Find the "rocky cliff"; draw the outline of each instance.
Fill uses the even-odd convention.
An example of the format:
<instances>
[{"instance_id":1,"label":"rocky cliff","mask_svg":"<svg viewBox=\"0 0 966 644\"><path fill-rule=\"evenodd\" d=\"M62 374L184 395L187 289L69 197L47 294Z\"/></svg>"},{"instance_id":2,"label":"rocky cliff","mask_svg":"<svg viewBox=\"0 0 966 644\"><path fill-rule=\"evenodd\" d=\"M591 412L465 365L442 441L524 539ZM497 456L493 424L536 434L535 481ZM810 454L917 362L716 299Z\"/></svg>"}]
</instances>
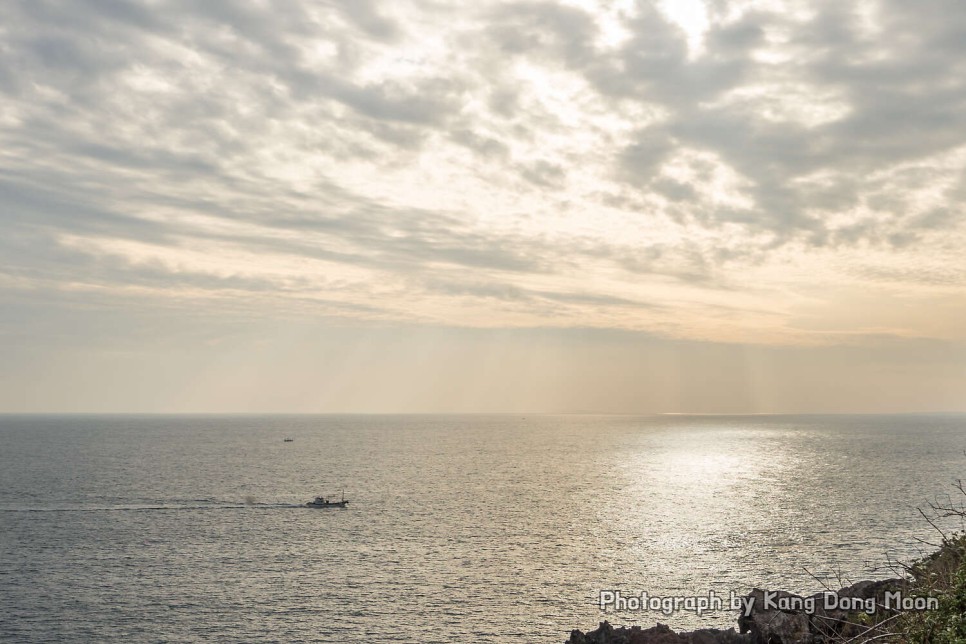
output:
<instances>
[{"instance_id":1,"label":"rocky cliff","mask_svg":"<svg viewBox=\"0 0 966 644\"><path fill-rule=\"evenodd\" d=\"M863 581L833 593L823 592L808 596L795 595L787 592L756 589L746 596L748 612L739 616L736 630L703 629L679 633L662 624L646 629L637 626L616 628L604 621L595 630L585 633L574 629L567 644L827 644L850 641L856 643L870 640L882 634L890 619L897 614L895 594L906 591L908 582L899 578L882 581Z\"/></svg>"}]
</instances>

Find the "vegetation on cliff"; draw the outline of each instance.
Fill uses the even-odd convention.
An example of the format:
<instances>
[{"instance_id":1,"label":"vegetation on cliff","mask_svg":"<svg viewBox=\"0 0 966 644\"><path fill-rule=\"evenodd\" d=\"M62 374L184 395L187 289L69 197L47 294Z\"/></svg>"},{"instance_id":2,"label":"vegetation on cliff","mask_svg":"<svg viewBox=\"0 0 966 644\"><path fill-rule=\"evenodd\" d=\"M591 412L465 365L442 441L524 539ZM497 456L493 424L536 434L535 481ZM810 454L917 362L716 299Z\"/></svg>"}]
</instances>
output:
<instances>
[{"instance_id":1,"label":"vegetation on cliff","mask_svg":"<svg viewBox=\"0 0 966 644\"><path fill-rule=\"evenodd\" d=\"M912 590L916 595L938 598L938 609L919 612L905 612L899 617L896 630L898 636L894 641L904 644L966 644L966 533L947 535L941 532L943 542L938 550L908 567L908 572L913 579ZM943 516L966 516L963 508L956 508L932 506ZM962 482L957 485L962 491Z\"/></svg>"}]
</instances>

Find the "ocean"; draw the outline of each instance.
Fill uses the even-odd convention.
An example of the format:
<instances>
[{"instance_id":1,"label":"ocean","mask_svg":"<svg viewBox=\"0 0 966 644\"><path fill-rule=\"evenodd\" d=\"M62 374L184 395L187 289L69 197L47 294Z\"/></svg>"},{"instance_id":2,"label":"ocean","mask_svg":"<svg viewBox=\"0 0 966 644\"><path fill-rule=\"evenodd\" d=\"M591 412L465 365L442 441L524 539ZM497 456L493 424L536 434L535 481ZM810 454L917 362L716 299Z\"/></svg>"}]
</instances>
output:
<instances>
[{"instance_id":1,"label":"ocean","mask_svg":"<svg viewBox=\"0 0 966 644\"><path fill-rule=\"evenodd\" d=\"M591 629L603 618L614 624L729 627L736 621L729 609L702 614L600 609L600 591L659 597L743 594L755 586L810 593L864 579L896 576L890 567L929 551L939 536L918 513L966 472L966 415L836 416L325 415L313 416L0 416L0 640L19 642L564 642L573 628ZM339 498L344 489L347 509L309 509L302 504L318 495Z\"/></svg>"}]
</instances>

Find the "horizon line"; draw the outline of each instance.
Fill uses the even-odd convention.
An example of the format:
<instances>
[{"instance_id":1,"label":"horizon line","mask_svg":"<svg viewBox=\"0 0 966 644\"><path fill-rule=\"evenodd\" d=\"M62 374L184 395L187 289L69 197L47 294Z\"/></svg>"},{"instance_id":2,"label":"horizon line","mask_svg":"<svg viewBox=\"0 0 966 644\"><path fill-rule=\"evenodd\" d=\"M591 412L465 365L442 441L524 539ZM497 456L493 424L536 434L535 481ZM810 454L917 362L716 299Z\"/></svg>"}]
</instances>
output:
<instances>
[{"instance_id":1,"label":"horizon line","mask_svg":"<svg viewBox=\"0 0 966 644\"><path fill-rule=\"evenodd\" d=\"M930 411L871 411L853 412L831 411L743 412L621 412L599 411L374 411L176 411L169 412L163 411L0 411L0 416L487 416L618 416L651 417L667 416L700 417L793 416L893 416L926 415L966 415L966 410L934 410Z\"/></svg>"}]
</instances>

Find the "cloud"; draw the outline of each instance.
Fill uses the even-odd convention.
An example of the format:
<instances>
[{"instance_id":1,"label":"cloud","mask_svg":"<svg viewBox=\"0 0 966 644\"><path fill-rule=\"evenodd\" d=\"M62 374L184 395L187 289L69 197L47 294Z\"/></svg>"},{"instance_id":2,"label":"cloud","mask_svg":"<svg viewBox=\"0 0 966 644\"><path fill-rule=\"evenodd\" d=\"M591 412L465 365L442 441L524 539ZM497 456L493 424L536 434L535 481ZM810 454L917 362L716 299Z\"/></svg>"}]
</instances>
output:
<instances>
[{"instance_id":1,"label":"cloud","mask_svg":"<svg viewBox=\"0 0 966 644\"><path fill-rule=\"evenodd\" d=\"M147 3L15 1L0 7L0 282L12 293L90 292L128 302L132 293L170 303L203 302L215 315L248 298L274 310L354 318L487 326L603 326L652 331L674 336L800 342L815 338L795 322L828 280L848 280L845 289L881 288L884 301L912 283L927 284L938 311L961 289L966 153L966 12L955 2L768 3L706 2L708 24L689 31L654 3L491 2L469 9L452 3L278 2L248 4L162 1ZM891 331L904 337L938 333L922 321L909 320ZM841 332L863 333L881 325L851 321ZM721 314L728 301L747 316Z\"/></svg>"}]
</instances>

